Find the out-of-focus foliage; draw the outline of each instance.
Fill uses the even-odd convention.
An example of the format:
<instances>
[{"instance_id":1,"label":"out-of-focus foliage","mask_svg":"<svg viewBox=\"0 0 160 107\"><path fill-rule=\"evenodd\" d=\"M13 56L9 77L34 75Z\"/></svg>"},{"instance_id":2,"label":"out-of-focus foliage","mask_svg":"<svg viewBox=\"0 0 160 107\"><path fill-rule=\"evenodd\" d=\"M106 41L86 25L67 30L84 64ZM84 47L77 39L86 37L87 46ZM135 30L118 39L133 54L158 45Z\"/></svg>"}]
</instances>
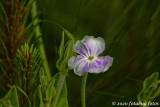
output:
<instances>
[{"instance_id":1,"label":"out-of-focus foliage","mask_svg":"<svg viewBox=\"0 0 160 107\"><path fill-rule=\"evenodd\" d=\"M29 0L1 0L0 3L0 48L0 73L2 74L0 77L0 87L1 85L0 92L0 97L4 96L4 94L8 91L12 84L11 85L12 80L11 77L14 72L15 72L14 67L13 61L16 54L18 48L26 42L30 42L32 38L34 30L33 28L36 27L29 23L28 22L29 19L33 0L27 1ZM32 22L32 19L31 20Z\"/></svg>"},{"instance_id":2,"label":"out-of-focus foliage","mask_svg":"<svg viewBox=\"0 0 160 107\"><path fill-rule=\"evenodd\" d=\"M23 47L22 45L20 49L17 49L17 53L14 59L14 66L15 70L13 74L12 73L11 82L12 84L18 86L20 90L24 95L22 95L20 94L19 98L20 100L18 101L22 101L21 104L23 105L26 100L27 99L25 98L29 96L29 98L27 98L28 99L33 97L33 94L35 90L36 87L37 89L37 85L35 85L38 81L37 75L42 67L42 60L38 49L34 48L33 44L30 48L28 44L25 44Z\"/></svg>"},{"instance_id":3,"label":"out-of-focus foliage","mask_svg":"<svg viewBox=\"0 0 160 107\"><path fill-rule=\"evenodd\" d=\"M150 102L158 96L160 95L160 90L159 83L160 85L160 80L158 80L159 73L157 72L153 73L152 75L145 79L143 83L143 87L142 91L138 94L137 99L138 97L138 101L143 102Z\"/></svg>"},{"instance_id":4,"label":"out-of-focus foliage","mask_svg":"<svg viewBox=\"0 0 160 107\"><path fill-rule=\"evenodd\" d=\"M153 73L160 71L159 63L160 57L160 50L159 46L160 40L160 23L159 25L160 17L160 1L158 0L151 1L147 0L66 0L45 0L37 0L38 8L41 13L41 30L43 35L43 39L45 44L47 56L51 70L53 75L57 72L55 64L59 57L58 52L58 48L61 42L61 29L56 25L49 22L44 22L47 20L58 23L69 31L74 35L76 40L80 40L86 35L93 35L97 37L99 36L105 39L106 45L105 51L101 55L109 55L115 58L112 67L106 72L102 74L97 75L93 74L89 74L87 82L86 93L87 98L86 99L87 107L100 107L109 107L112 105L112 101L137 101L137 96L140 91L143 84L144 79ZM67 78L68 96L68 100L71 107L75 107L80 106L80 91L81 77L76 76L73 71L69 71ZM159 101L160 97L158 97L152 101Z\"/></svg>"},{"instance_id":5,"label":"out-of-focus foliage","mask_svg":"<svg viewBox=\"0 0 160 107\"><path fill-rule=\"evenodd\" d=\"M38 49L34 48L33 49L33 44L30 48L28 45L28 44L23 45L25 46L21 46L21 48L17 50L17 52L16 56L14 60L14 64L16 73L15 73L14 77L12 77L13 80L11 81L15 81L14 85L15 84L18 86L23 87L24 90L26 90L26 88L31 88L37 79L36 80L36 76L42 65L42 60ZM17 74L18 78L18 82L15 77L16 77Z\"/></svg>"},{"instance_id":6,"label":"out-of-focus foliage","mask_svg":"<svg viewBox=\"0 0 160 107\"><path fill-rule=\"evenodd\" d=\"M36 93L34 97L34 102L33 100L34 104L33 102L34 107L45 107L48 106L46 105L51 106L51 102L55 96L56 95L55 84L54 86L56 78L55 75L50 81L45 74L44 70L42 69L41 68L39 75L40 80L40 84L37 88L35 92Z\"/></svg>"},{"instance_id":7,"label":"out-of-focus foliage","mask_svg":"<svg viewBox=\"0 0 160 107\"><path fill-rule=\"evenodd\" d=\"M40 83L41 83L38 87L35 92L36 93L34 97L33 106L34 107L45 107L49 106L53 107L55 101L53 100L55 100L55 96L57 93L55 87L57 87L58 83L58 80L60 75L59 73L54 76L53 76L51 80L48 80L48 79L43 70L42 68L39 75L40 79ZM67 96L68 95L66 83L64 81L63 87L62 85L62 90L60 94L57 102L56 107L68 107L68 103Z\"/></svg>"},{"instance_id":8,"label":"out-of-focus foliage","mask_svg":"<svg viewBox=\"0 0 160 107\"><path fill-rule=\"evenodd\" d=\"M17 92L17 90L15 86L13 86L5 96L4 98L0 100L0 107L19 107L19 102Z\"/></svg>"},{"instance_id":9,"label":"out-of-focus foliage","mask_svg":"<svg viewBox=\"0 0 160 107\"><path fill-rule=\"evenodd\" d=\"M12 101L15 100L15 104L19 99L20 105L24 104L28 107L31 102L35 107L39 106L42 107L47 106L48 102L54 102L57 95L57 87L59 75L54 77L54 74L63 72L63 75L67 75L66 79L62 85L62 91L59 95L57 106L68 106L79 107L81 104L80 100L81 78L74 74L72 70L67 73L63 71L68 71L67 64L68 58L74 54L70 52L75 41L81 39L86 35L92 35L96 37L101 37L105 39L106 45L105 51L101 54L113 56L114 60L112 67L106 72L98 75L90 74L87 80L86 95L86 107L112 107L112 101L121 102L137 101L137 96L145 82L149 80L147 77L154 73L160 71L159 63L160 59L160 50L159 46L160 40L160 0L156 0L152 1L148 0L36 0L38 13L31 16L31 10L33 6L33 0L0 0L0 74L0 92L1 104L12 104ZM49 64L49 68L51 72L51 80L48 77L44 68L43 72L43 67L34 69L30 65L30 69L34 70L39 69L40 71L38 76L31 92L26 91L25 88L30 88L25 86L26 82L20 81L25 85L21 86L20 83L19 78L25 80L22 76L15 75L17 80L10 79L13 77L13 73L19 72L19 70L24 72L27 66L26 60L28 55L19 47L25 43L34 44L35 48L40 48L40 54L43 56L47 56L47 60L43 57L42 61ZM13 99L4 103L3 101L9 90L18 90L11 93L14 95L20 95L20 97ZM157 102L160 100L160 95L151 100ZM34 60L35 62L32 66L41 66L36 64L38 60ZM26 46L25 50L30 50L31 46ZM157 73L156 73L150 77L156 77ZM19 86L17 87L11 86L14 84ZM50 95L48 90L53 91ZM31 84L34 79L30 79ZM64 31L65 35L60 34ZM74 37L74 39L70 35L71 33ZM20 100L24 99L25 103ZM36 20L38 16L40 20ZM43 48L42 44L44 45L44 50ZM17 57L21 55L21 58ZM13 60L16 58L17 61ZM23 56L27 57L22 58Z\"/></svg>"}]
</instances>

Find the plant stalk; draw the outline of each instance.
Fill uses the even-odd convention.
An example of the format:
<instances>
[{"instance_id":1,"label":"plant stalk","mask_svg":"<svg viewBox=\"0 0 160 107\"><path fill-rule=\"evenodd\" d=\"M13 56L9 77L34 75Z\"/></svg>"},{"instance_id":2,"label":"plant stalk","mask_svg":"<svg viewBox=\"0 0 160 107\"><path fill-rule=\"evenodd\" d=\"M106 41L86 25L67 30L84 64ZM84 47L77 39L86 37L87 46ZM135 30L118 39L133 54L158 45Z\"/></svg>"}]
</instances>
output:
<instances>
[{"instance_id":1,"label":"plant stalk","mask_svg":"<svg viewBox=\"0 0 160 107\"><path fill-rule=\"evenodd\" d=\"M83 75L81 87L81 99L82 107L86 107L85 98L85 92L86 84L88 73L89 72L85 72L85 74Z\"/></svg>"},{"instance_id":2,"label":"plant stalk","mask_svg":"<svg viewBox=\"0 0 160 107\"><path fill-rule=\"evenodd\" d=\"M44 107L50 107L50 105L47 101L44 105Z\"/></svg>"},{"instance_id":3,"label":"plant stalk","mask_svg":"<svg viewBox=\"0 0 160 107\"><path fill-rule=\"evenodd\" d=\"M56 90L56 95L52 104L52 107L56 107L60 94L64 84L66 76L61 74L61 72L57 83Z\"/></svg>"},{"instance_id":4,"label":"plant stalk","mask_svg":"<svg viewBox=\"0 0 160 107\"><path fill-rule=\"evenodd\" d=\"M43 60L43 64L46 74L49 79L51 79L50 69L48 64L46 55L45 50L44 44L43 43L43 39L39 36L43 35L41 33L40 27L41 26L37 25L35 31L35 32L37 38L40 37L39 41L41 41L39 42L43 44L40 45L40 50L41 56ZM32 9L32 18L33 18L37 16L37 10L36 1L34 1ZM36 25L39 21L37 17L34 21L34 25Z\"/></svg>"}]
</instances>

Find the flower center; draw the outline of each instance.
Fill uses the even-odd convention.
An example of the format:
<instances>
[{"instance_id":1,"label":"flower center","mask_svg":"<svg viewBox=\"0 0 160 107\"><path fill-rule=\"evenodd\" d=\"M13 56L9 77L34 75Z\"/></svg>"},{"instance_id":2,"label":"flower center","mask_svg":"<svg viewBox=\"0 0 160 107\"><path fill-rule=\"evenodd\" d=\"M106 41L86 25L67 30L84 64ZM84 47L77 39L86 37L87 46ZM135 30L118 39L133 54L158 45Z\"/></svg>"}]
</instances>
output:
<instances>
[{"instance_id":1,"label":"flower center","mask_svg":"<svg viewBox=\"0 0 160 107\"><path fill-rule=\"evenodd\" d=\"M88 59L90 61L91 61L95 58L93 56L89 56Z\"/></svg>"}]
</instances>

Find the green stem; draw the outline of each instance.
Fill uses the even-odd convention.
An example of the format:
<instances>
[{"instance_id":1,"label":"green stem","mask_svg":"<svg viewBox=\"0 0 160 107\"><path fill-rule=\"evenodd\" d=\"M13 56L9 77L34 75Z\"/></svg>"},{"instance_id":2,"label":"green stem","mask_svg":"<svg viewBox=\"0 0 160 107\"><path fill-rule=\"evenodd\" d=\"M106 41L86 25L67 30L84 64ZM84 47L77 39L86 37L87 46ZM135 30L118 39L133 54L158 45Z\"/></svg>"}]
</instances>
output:
<instances>
[{"instance_id":1,"label":"green stem","mask_svg":"<svg viewBox=\"0 0 160 107\"><path fill-rule=\"evenodd\" d=\"M40 30L40 26L38 25L35 30L35 33L37 38L40 37L39 41L41 41L39 42L43 44L40 45L40 50L41 56L43 60L43 64L46 74L49 79L51 79L50 71L49 66L48 64L46 55L45 51L45 47L44 47L42 38L40 36L42 35ZM32 9L32 18L36 17L37 15L37 10L36 1L34 1ZM37 17L34 21L34 25L36 25L39 21Z\"/></svg>"},{"instance_id":2,"label":"green stem","mask_svg":"<svg viewBox=\"0 0 160 107\"><path fill-rule=\"evenodd\" d=\"M52 104L52 107L56 107L60 94L64 84L66 76L61 74L60 72L60 74L56 88L56 95Z\"/></svg>"},{"instance_id":3,"label":"green stem","mask_svg":"<svg viewBox=\"0 0 160 107\"><path fill-rule=\"evenodd\" d=\"M83 76L81 87L81 99L82 107L85 107L86 106L85 101L85 92L86 82L87 80L88 72L85 72L85 74Z\"/></svg>"},{"instance_id":4,"label":"green stem","mask_svg":"<svg viewBox=\"0 0 160 107\"><path fill-rule=\"evenodd\" d=\"M50 105L47 101L44 105L44 107L50 107Z\"/></svg>"}]
</instances>

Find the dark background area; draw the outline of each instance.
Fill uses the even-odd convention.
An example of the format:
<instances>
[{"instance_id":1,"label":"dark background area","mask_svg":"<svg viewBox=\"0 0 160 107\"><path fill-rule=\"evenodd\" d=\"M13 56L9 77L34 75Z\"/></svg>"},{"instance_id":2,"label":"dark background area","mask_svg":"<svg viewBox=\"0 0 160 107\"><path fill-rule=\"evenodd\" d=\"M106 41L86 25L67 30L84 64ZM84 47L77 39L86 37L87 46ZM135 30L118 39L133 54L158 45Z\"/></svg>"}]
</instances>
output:
<instances>
[{"instance_id":1,"label":"dark background area","mask_svg":"<svg viewBox=\"0 0 160 107\"><path fill-rule=\"evenodd\" d=\"M137 101L137 94L141 91L143 82L145 78L151 75L152 73L160 71L159 63L160 59L160 1L158 0L150 1L152 0L37 0L38 6L38 10L40 13L40 20L46 20L58 23L72 33L77 40L81 39L86 35L104 38L106 43L106 47L104 52L100 55L108 55L113 56L114 60L113 64L107 72L98 75L94 74L89 74L87 82L86 93L86 101L87 107L108 107L112 105L112 101L121 102ZM53 75L58 72L59 72L56 67L56 62L59 57L58 54L58 50L61 40L62 31L56 24L50 23L46 21L42 21L40 24L48 61ZM82 77L75 75L71 69L68 74L67 79L68 97L69 105L72 107L77 107L81 106L81 100L80 96L81 82ZM155 101L159 101L160 97L154 100Z\"/></svg>"}]
</instances>

